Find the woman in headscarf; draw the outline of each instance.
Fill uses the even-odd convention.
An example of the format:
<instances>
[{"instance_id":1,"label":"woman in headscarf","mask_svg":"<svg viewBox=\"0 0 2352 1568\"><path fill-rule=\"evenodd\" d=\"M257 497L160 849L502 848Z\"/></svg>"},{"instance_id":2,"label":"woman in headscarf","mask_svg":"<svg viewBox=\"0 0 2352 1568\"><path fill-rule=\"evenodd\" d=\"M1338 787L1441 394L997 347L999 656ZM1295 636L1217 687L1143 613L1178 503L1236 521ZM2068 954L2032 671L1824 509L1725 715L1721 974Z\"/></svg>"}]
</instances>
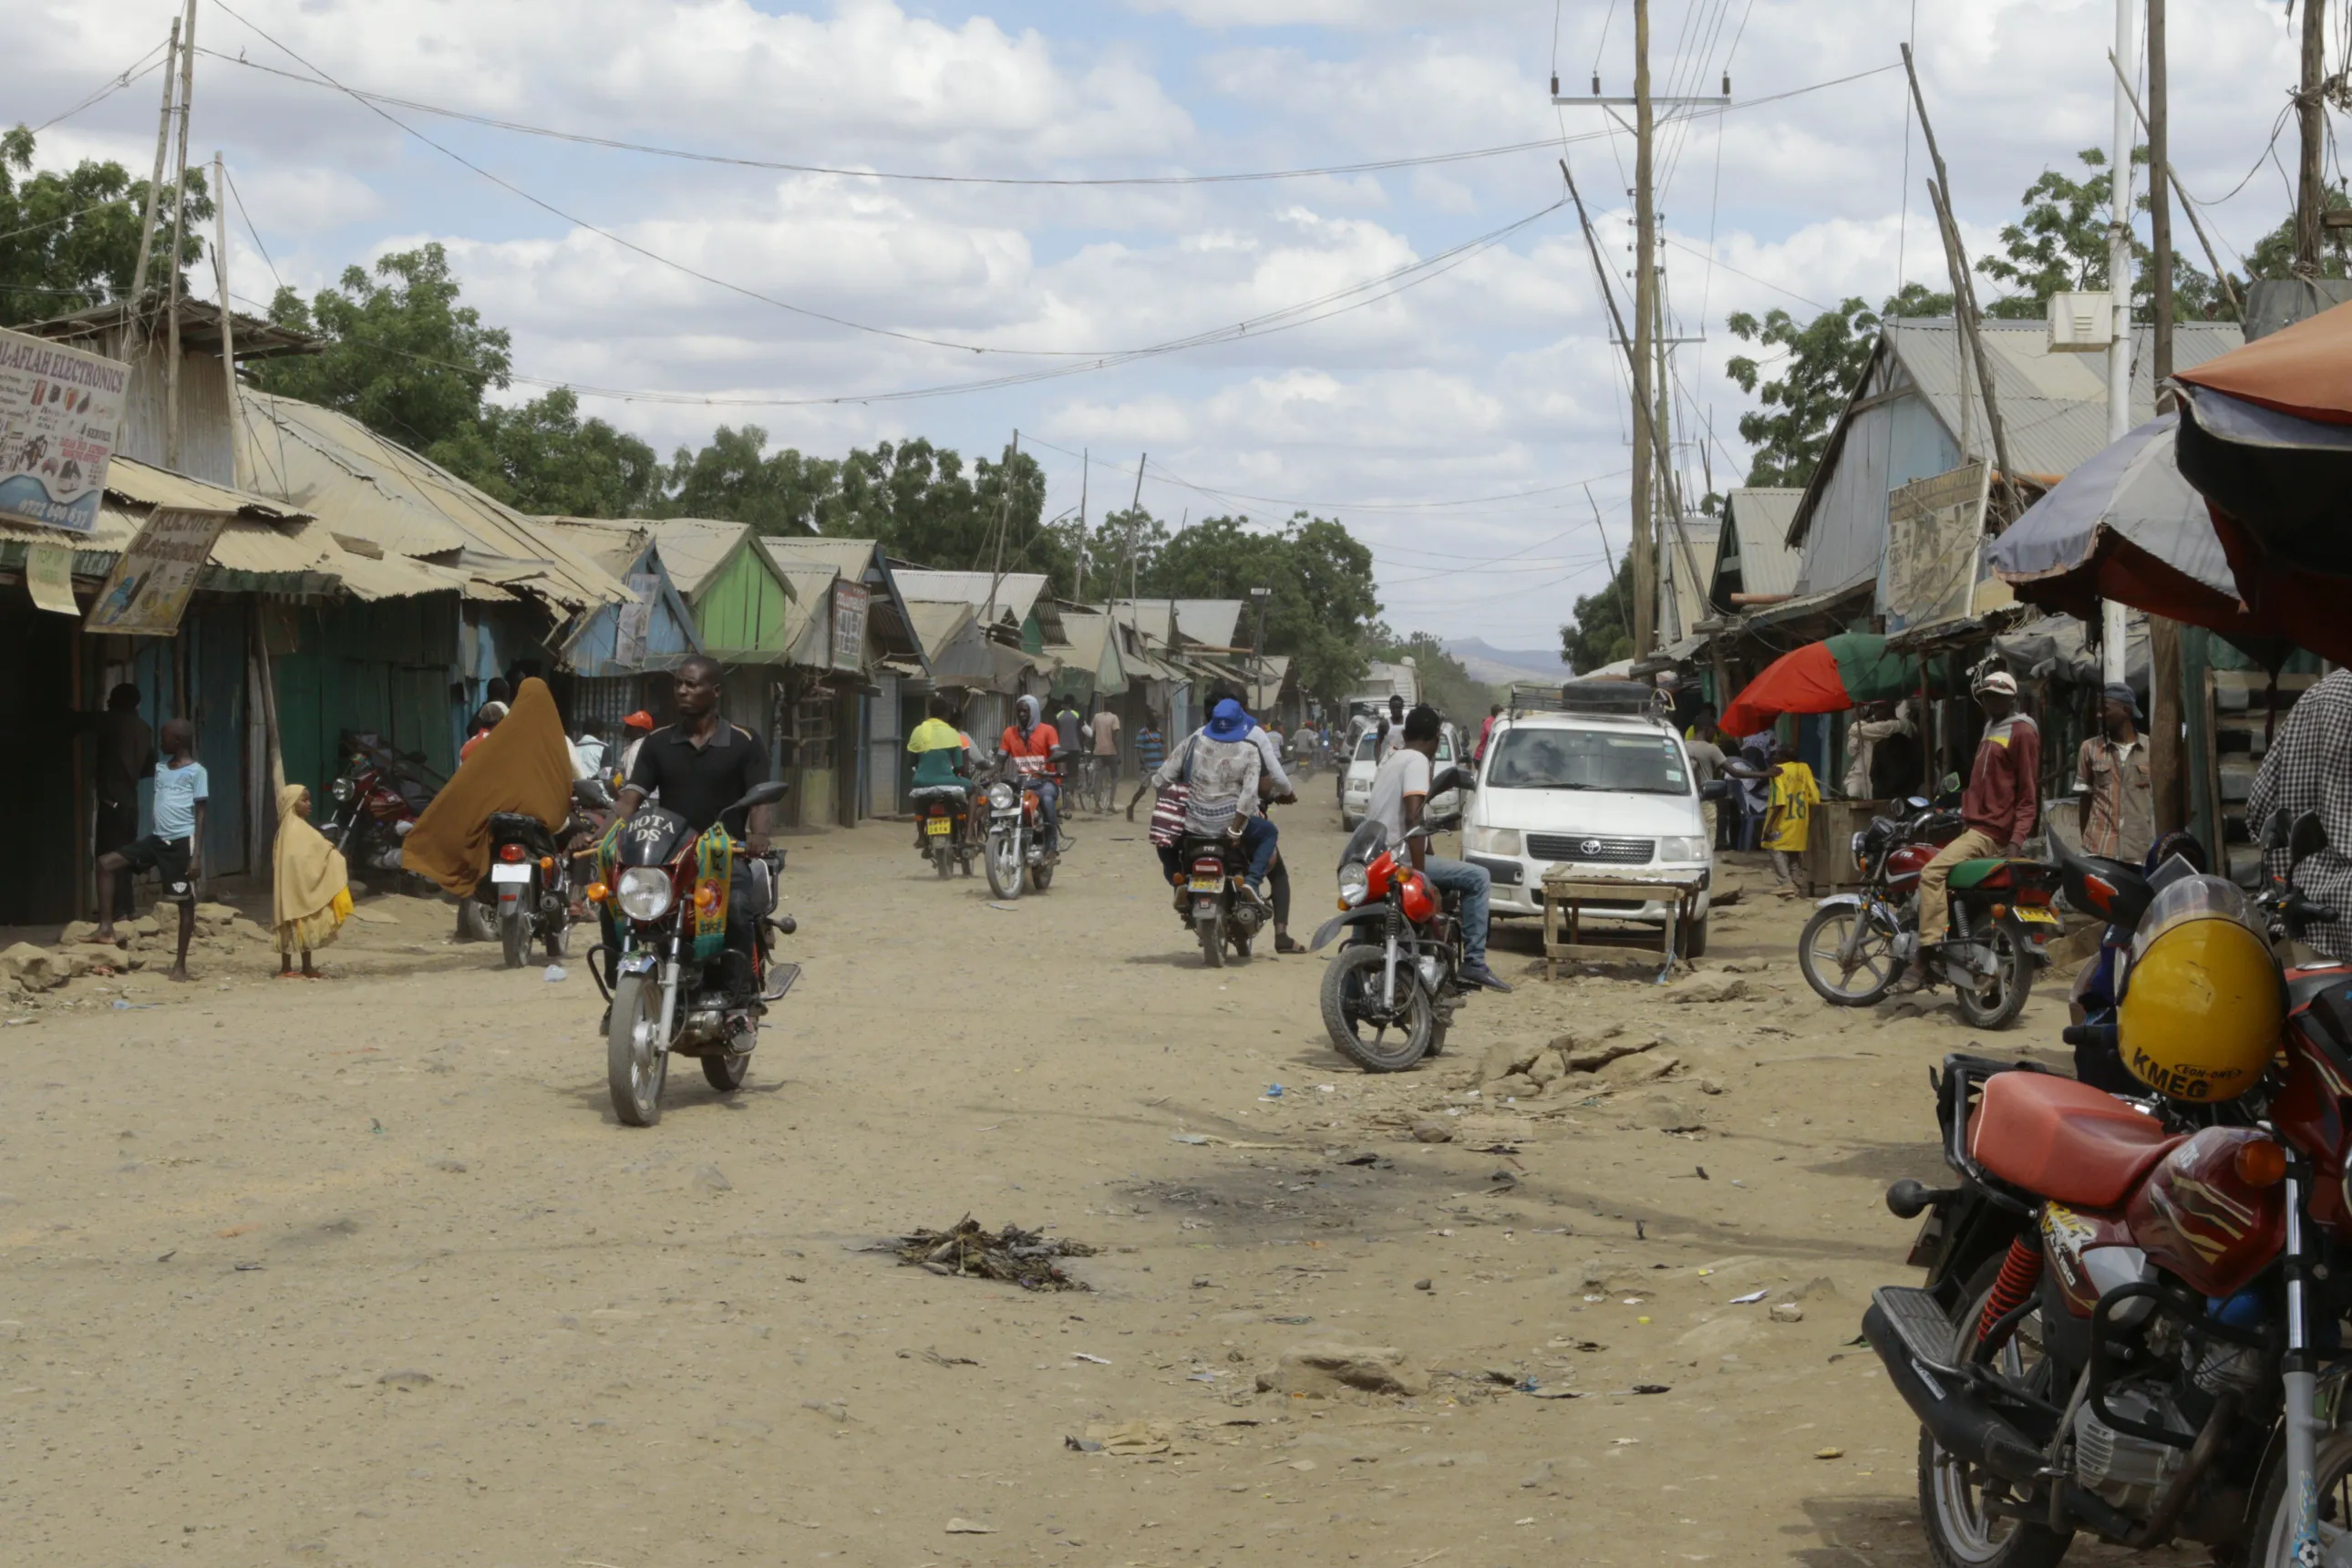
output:
<instances>
[{"instance_id":1,"label":"woman in headscarf","mask_svg":"<svg viewBox=\"0 0 2352 1568\"><path fill-rule=\"evenodd\" d=\"M294 974L294 953L299 950L302 977L318 978L311 953L332 941L352 909L344 857L310 824L310 796L307 786L290 784L280 788L278 797L278 820L273 852L273 921L281 955L281 978Z\"/></svg>"}]
</instances>

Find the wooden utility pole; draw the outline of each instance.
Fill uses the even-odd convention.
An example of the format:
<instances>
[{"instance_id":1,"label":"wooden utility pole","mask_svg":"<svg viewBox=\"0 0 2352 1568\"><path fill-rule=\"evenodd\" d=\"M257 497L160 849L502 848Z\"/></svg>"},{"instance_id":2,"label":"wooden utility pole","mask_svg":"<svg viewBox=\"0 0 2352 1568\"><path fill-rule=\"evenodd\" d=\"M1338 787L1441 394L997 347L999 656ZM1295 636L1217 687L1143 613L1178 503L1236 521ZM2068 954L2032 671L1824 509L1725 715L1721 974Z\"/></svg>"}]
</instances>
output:
<instances>
[{"instance_id":1,"label":"wooden utility pole","mask_svg":"<svg viewBox=\"0 0 2352 1568\"><path fill-rule=\"evenodd\" d=\"M1148 452L1139 454L1137 477L1129 514L1128 550L1128 563L1131 602L1136 596L1139 573L1139 534L1140 513L1139 500L1148 457Z\"/></svg>"},{"instance_id":2,"label":"wooden utility pole","mask_svg":"<svg viewBox=\"0 0 2352 1568\"><path fill-rule=\"evenodd\" d=\"M2326 131L2323 89L2326 0L2303 0L2305 10L2302 41L2300 86L2294 97L2300 133L2300 161L2293 268L2297 276L2313 279L2320 276L2319 249L2326 203L2322 172Z\"/></svg>"},{"instance_id":3,"label":"wooden utility pole","mask_svg":"<svg viewBox=\"0 0 2352 1568\"><path fill-rule=\"evenodd\" d=\"M187 0L183 20L174 202L170 252L165 258L168 275L168 333L165 374L165 467L175 471L181 469L183 437L179 393L181 349L181 270L186 209L187 157L195 42L195 0Z\"/></svg>"},{"instance_id":4,"label":"wooden utility pole","mask_svg":"<svg viewBox=\"0 0 2352 1568\"><path fill-rule=\"evenodd\" d=\"M133 312L143 321L143 300L152 248L152 238L174 108L181 20L173 18L163 68L162 103L153 165L143 209L139 247L130 297Z\"/></svg>"},{"instance_id":5,"label":"wooden utility pole","mask_svg":"<svg viewBox=\"0 0 2352 1568\"><path fill-rule=\"evenodd\" d=\"M1633 402L1639 411L1633 434L1632 523L1633 655L1637 660L1648 656L1654 643L1658 556L1655 528L1657 502L1651 483L1654 437L1652 395L1656 274L1656 239L1654 201L1654 107L1651 96L1649 9L1647 0L1633 0L1634 45L1635 185L1636 267L1634 283L1633 341L1629 342Z\"/></svg>"},{"instance_id":6,"label":"wooden utility pole","mask_svg":"<svg viewBox=\"0 0 2352 1568\"><path fill-rule=\"evenodd\" d=\"M1076 584L1073 596L1076 603L1084 604L1084 584L1088 539L1087 506L1090 478L1090 449L1082 449L1082 493L1076 571Z\"/></svg>"},{"instance_id":7,"label":"wooden utility pole","mask_svg":"<svg viewBox=\"0 0 2352 1568\"><path fill-rule=\"evenodd\" d=\"M2152 165L2166 183L2169 193L2179 196L2182 211L2194 233L2230 308L2242 315L2242 307L2227 268L2223 266L2189 196L2168 160L2152 160ZM2137 99L2111 52L2109 59L2144 129L2149 132L2152 146L2156 133L2149 116Z\"/></svg>"},{"instance_id":8,"label":"wooden utility pole","mask_svg":"<svg viewBox=\"0 0 2352 1568\"><path fill-rule=\"evenodd\" d=\"M1009 526L1011 494L1018 452L1018 428L1013 432L1013 438L1003 470L1003 487L999 521L996 530L991 584L982 623L983 637L987 636L994 622L994 611L1003 576L1003 556Z\"/></svg>"},{"instance_id":9,"label":"wooden utility pole","mask_svg":"<svg viewBox=\"0 0 2352 1568\"><path fill-rule=\"evenodd\" d=\"M213 161L215 219L214 262L219 295L221 352L226 384L231 447L231 483L237 482L235 468L239 439L240 419L230 284L226 269L225 159L217 149Z\"/></svg>"},{"instance_id":10,"label":"wooden utility pole","mask_svg":"<svg viewBox=\"0 0 2352 1568\"><path fill-rule=\"evenodd\" d=\"M2150 205L2153 259L2152 374L2158 409L2165 405L2164 385L2173 372L2173 279L2170 213L2166 0L2147 0L2147 68L2148 96L2146 117L2151 167ZM2150 648L2149 756L2154 826L2159 834L2183 827L2187 817L2182 763L2182 654L2179 625L2165 616L2148 616Z\"/></svg>"},{"instance_id":11,"label":"wooden utility pole","mask_svg":"<svg viewBox=\"0 0 2352 1568\"><path fill-rule=\"evenodd\" d=\"M2173 371L2174 283L2171 228L2167 70L2167 26L2165 0L2147 0L2147 66L2148 98L2147 126L2151 170L2149 195L2153 262L2152 289L2152 377L2159 407L2166 401L2162 388Z\"/></svg>"}]
</instances>

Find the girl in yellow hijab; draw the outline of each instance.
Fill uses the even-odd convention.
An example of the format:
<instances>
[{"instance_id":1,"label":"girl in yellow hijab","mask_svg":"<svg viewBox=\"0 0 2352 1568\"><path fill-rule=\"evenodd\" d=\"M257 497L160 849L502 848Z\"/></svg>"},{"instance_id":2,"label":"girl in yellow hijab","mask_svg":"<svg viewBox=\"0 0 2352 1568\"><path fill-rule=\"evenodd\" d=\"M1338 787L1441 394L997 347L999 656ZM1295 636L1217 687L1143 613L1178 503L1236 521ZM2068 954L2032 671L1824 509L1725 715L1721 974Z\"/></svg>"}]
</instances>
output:
<instances>
[{"instance_id":1,"label":"girl in yellow hijab","mask_svg":"<svg viewBox=\"0 0 2352 1568\"><path fill-rule=\"evenodd\" d=\"M352 910L344 857L310 824L310 796L306 785L288 784L278 792L278 818L274 847L273 921L281 954L281 978L294 974L294 952L300 951L302 977L318 978L311 952L331 942Z\"/></svg>"}]
</instances>

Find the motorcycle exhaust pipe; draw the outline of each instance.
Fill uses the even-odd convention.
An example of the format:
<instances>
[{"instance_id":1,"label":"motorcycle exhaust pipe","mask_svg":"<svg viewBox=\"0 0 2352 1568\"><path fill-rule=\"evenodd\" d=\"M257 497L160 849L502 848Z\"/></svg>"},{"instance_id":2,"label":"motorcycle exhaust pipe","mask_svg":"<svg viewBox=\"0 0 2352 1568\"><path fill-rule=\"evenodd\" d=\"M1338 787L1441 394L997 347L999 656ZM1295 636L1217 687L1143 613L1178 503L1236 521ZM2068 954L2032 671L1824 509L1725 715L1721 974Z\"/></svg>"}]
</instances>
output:
<instances>
[{"instance_id":1,"label":"motorcycle exhaust pipe","mask_svg":"<svg viewBox=\"0 0 2352 1568\"><path fill-rule=\"evenodd\" d=\"M1862 1329L1898 1392L1942 1448L1958 1458L2029 1489L2036 1481L2043 1461L2040 1449L2020 1430L1962 1388L1948 1388L1916 1364L1896 1330L1875 1302L1864 1314Z\"/></svg>"}]
</instances>

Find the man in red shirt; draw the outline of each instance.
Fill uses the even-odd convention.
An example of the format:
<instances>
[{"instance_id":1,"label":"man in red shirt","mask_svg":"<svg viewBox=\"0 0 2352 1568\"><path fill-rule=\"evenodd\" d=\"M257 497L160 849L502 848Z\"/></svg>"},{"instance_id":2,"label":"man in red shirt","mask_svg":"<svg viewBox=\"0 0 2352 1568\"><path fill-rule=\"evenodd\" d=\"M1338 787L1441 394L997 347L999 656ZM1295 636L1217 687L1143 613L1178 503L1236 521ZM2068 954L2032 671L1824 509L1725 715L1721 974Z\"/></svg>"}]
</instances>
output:
<instances>
[{"instance_id":1,"label":"man in red shirt","mask_svg":"<svg viewBox=\"0 0 2352 1568\"><path fill-rule=\"evenodd\" d=\"M1061 742L1056 727L1042 721L1041 704L1036 698L1024 695L1016 700L1015 724L1006 727L1000 738L1000 748L1024 779L1024 786L1037 795L1040 805L1043 847L1051 847L1057 842L1059 773L1053 757Z\"/></svg>"},{"instance_id":2,"label":"man in red shirt","mask_svg":"<svg viewBox=\"0 0 2352 1568\"><path fill-rule=\"evenodd\" d=\"M2040 734L2032 718L2017 711L2018 689L2014 677L1998 668L1979 675L1973 691L1988 720L1961 802L1964 830L1921 870L1919 944L1900 988L1914 992L1925 983L1927 952L1946 936L1949 917L1947 890L1951 868L1966 859L2015 857L2037 826Z\"/></svg>"}]
</instances>

